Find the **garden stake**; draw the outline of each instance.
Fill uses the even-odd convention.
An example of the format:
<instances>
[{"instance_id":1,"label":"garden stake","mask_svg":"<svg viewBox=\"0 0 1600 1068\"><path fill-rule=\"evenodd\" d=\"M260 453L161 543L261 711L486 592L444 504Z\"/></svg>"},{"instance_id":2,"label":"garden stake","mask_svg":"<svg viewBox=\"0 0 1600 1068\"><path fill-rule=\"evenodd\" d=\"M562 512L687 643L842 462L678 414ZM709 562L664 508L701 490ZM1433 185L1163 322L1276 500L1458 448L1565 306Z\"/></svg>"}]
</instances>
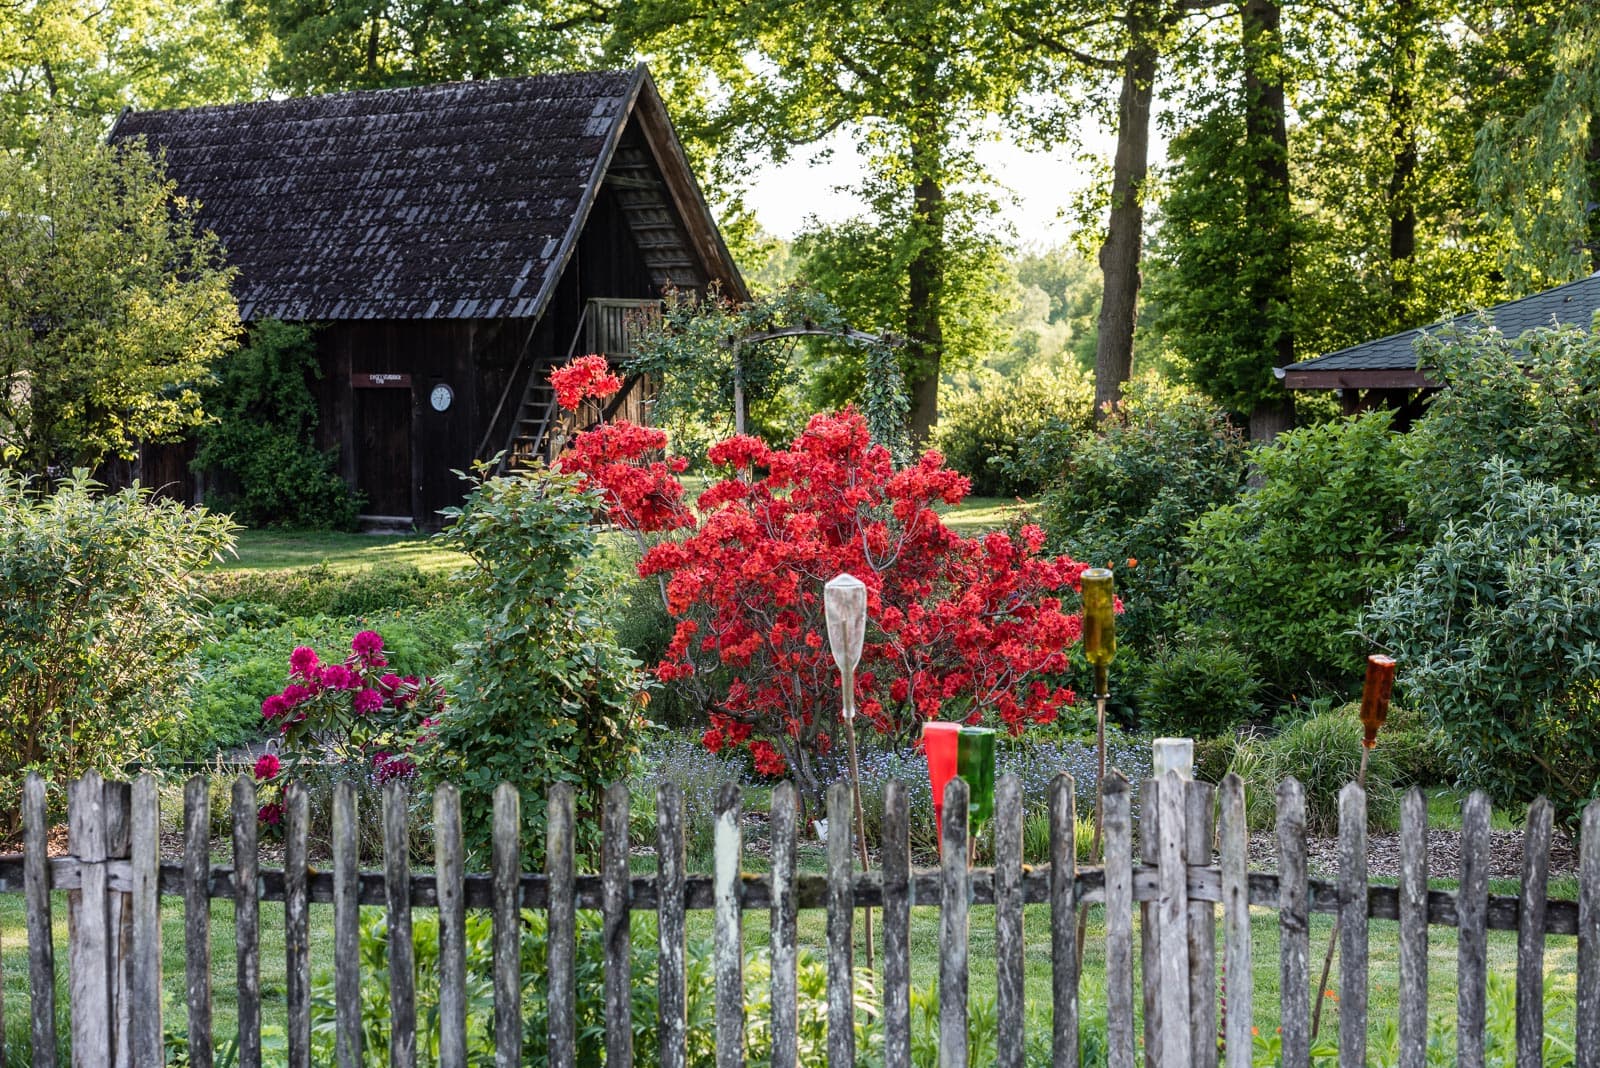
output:
<instances>
[{"instance_id":1,"label":"garden stake","mask_svg":"<svg viewBox=\"0 0 1600 1068\"><path fill-rule=\"evenodd\" d=\"M1392 690L1396 663L1391 657L1375 654L1368 657L1359 718L1363 725L1363 744L1357 782L1365 791L1369 756L1376 743L1378 733L1386 722ZM1335 948L1340 935L1340 917L1336 915L1331 931L1314 1005L1311 1035L1312 1041L1317 1037Z\"/></svg>"},{"instance_id":2,"label":"garden stake","mask_svg":"<svg viewBox=\"0 0 1600 1068\"><path fill-rule=\"evenodd\" d=\"M864 872L869 869L863 810L859 782L859 768L853 720L856 713L854 686L855 669L860 659L864 642L867 607L867 589L862 581L847 573L842 573L825 584L824 595L825 614L831 652L840 671L842 703L841 714L846 733L858 847ZM864 932L868 969L874 968L874 956L871 909L864 909Z\"/></svg>"},{"instance_id":3,"label":"garden stake","mask_svg":"<svg viewBox=\"0 0 1600 1068\"><path fill-rule=\"evenodd\" d=\"M1086 658L1094 668L1094 682L1097 717L1097 775L1095 791L1095 818L1090 857L1091 864L1101 861L1104 807L1102 789L1107 767L1106 734L1106 713L1109 696L1109 666L1115 654L1114 575L1110 568L1089 568L1081 574L1082 611L1082 641ZM1080 906L1077 928L1077 948L1078 966L1081 971L1088 907Z\"/></svg>"}]
</instances>

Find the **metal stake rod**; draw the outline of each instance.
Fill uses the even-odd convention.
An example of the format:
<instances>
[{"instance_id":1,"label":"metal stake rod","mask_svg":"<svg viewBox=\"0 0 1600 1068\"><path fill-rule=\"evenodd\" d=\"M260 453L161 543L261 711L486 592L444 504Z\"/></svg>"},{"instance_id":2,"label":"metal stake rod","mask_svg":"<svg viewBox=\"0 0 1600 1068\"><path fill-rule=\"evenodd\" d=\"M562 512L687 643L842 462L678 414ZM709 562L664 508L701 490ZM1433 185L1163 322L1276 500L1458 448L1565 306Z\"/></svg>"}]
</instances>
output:
<instances>
[{"instance_id":1,"label":"metal stake rod","mask_svg":"<svg viewBox=\"0 0 1600 1068\"><path fill-rule=\"evenodd\" d=\"M841 675L841 715L845 728L850 769L858 850L864 872L869 869L869 856L865 833L864 812L861 799L858 756L853 722L856 712L854 689L854 674L863 650L867 607L867 592L864 582L847 573L843 573L826 583L824 591L824 607L831 650ZM864 933L868 969L874 968L874 953L871 908L864 908Z\"/></svg>"}]
</instances>

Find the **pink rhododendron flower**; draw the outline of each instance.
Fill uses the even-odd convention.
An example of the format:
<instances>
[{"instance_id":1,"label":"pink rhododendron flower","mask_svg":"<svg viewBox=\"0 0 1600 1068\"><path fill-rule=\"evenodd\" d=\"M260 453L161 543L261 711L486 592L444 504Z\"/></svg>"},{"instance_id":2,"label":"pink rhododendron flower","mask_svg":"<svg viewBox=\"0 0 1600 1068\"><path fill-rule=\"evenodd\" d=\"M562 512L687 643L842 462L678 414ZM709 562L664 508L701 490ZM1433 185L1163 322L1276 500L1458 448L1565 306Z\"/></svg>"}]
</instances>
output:
<instances>
[{"instance_id":1,"label":"pink rhododendron flower","mask_svg":"<svg viewBox=\"0 0 1600 1068\"><path fill-rule=\"evenodd\" d=\"M261 709L263 717L267 719L274 719L284 714L290 707L289 703L283 694L276 694L268 697L262 702Z\"/></svg>"},{"instance_id":2,"label":"pink rhododendron flower","mask_svg":"<svg viewBox=\"0 0 1600 1068\"><path fill-rule=\"evenodd\" d=\"M274 802L262 805L258 811L258 818L260 822L271 826L276 826L282 822L284 811L283 804Z\"/></svg>"},{"instance_id":3,"label":"pink rhododendron flower","mask_svg":"<svg viewBox=\"0 0 1600 1068\"><path fill-rule=\"evenodd\" d=\"M362 680L358 674L350 668L342 664L330 664L322 667L318 676L319 681L325 688L347 690L360 688Z\"/></svg>"},{"instance_id":4,"label":"pink rhododendron flower","mask_svg":"<svg viewBox=\"0 0 1600 1068\"><path fill-rule=\"evenodd\" d=\"M366 715L379 710L383 704L383 698L377 689L367 688L359 691L353 699L353 708L357 714Z\"/></svg>"},{"instance_id":5,"label":"pink rhododendron flower","mask_svg":"<svg viewBox=\"0 0 1600 1068\"><path fill-rule=\"evenodd\" d=\"M383 639L377 631L365 630L356 634L351 643L352 650L367 667L378 667L387 665L387 661L383 654Z\"/></svg>"},{"instance_id":6,"label":"pink rhododendron flower","mask_svg":"<svg viewBox=\"0 0 1600 1068\"><path fill-rule=\"evenodd\" d=\"M259 757L254 766L254 776L257 781L265 781L276 777L280 770L280 761L278 757L270 752Z\"/></svg>"},{"instance_id":7,"label":"pink rhododendron flower","mask_svg":"<svg viewBox=\"0 0 1600 1068\"><path fill-rule=\"evenodd\" d=\"M292 674L308 681L313 680L320 665L319 657L313 649L305 646L296 646L290 654L290 669Z\"/></svg>"}]
</instances>

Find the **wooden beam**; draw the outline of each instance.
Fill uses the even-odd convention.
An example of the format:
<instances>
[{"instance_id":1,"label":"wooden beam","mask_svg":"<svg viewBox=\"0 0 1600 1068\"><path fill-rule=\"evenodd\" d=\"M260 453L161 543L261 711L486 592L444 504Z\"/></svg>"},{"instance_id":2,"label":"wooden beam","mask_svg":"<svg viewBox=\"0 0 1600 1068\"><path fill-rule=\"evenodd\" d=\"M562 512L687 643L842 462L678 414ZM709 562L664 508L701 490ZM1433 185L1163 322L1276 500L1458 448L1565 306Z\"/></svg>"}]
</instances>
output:
<instances>
[{"instance_id":1,"label":"wooden beam","mask_svg":"<svg viewBox=\"0 0 1600 1068\"><path fill-rule=\"evenodd\" d=\"M1428 378L1424 372L1413 370L1356 369L1344 370L1295 370L1292 366L1284 370L1283 382L1286 389L1414 389L1437 388L1442 384Z\"/></svg>"}]
</instances>

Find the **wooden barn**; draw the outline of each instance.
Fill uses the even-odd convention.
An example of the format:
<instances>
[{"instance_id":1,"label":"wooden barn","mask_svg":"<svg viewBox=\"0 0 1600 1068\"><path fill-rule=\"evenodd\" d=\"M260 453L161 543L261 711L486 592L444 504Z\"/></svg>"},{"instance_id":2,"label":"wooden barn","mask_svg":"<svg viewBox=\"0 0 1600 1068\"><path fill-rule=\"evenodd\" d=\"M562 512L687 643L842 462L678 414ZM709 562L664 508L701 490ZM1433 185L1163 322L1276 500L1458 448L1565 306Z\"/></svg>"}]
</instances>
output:
<instances>
[{"instance_id":1,"label":"wooden barn","mask_svg":"<svg viewBox=\"0 0 1600 1068\"><path fill-rule=\"evenodd\" d=\"M317 323L321 446L337 449L341 473L365 496L365 520L374 525L437 527L439 509L460 502L463 486L453 471L499 453L531 455L550 451L557 420L547 373L576 353L626 354L631 326L657 308L665 287L700 291L712 283L741 299L746 292L647 70L576 73L343 94L174 111L125 113L111 134L117 140L141 137L162 153L180 194L200 203L200 222L219 236L239 273L235 288L242 319ZM146 484L174 484L194 498L204 489L173 450L146 449L138 474ZM619 403L637 417L644 388L632 381Z\"/></svg>"}]
</instances>

